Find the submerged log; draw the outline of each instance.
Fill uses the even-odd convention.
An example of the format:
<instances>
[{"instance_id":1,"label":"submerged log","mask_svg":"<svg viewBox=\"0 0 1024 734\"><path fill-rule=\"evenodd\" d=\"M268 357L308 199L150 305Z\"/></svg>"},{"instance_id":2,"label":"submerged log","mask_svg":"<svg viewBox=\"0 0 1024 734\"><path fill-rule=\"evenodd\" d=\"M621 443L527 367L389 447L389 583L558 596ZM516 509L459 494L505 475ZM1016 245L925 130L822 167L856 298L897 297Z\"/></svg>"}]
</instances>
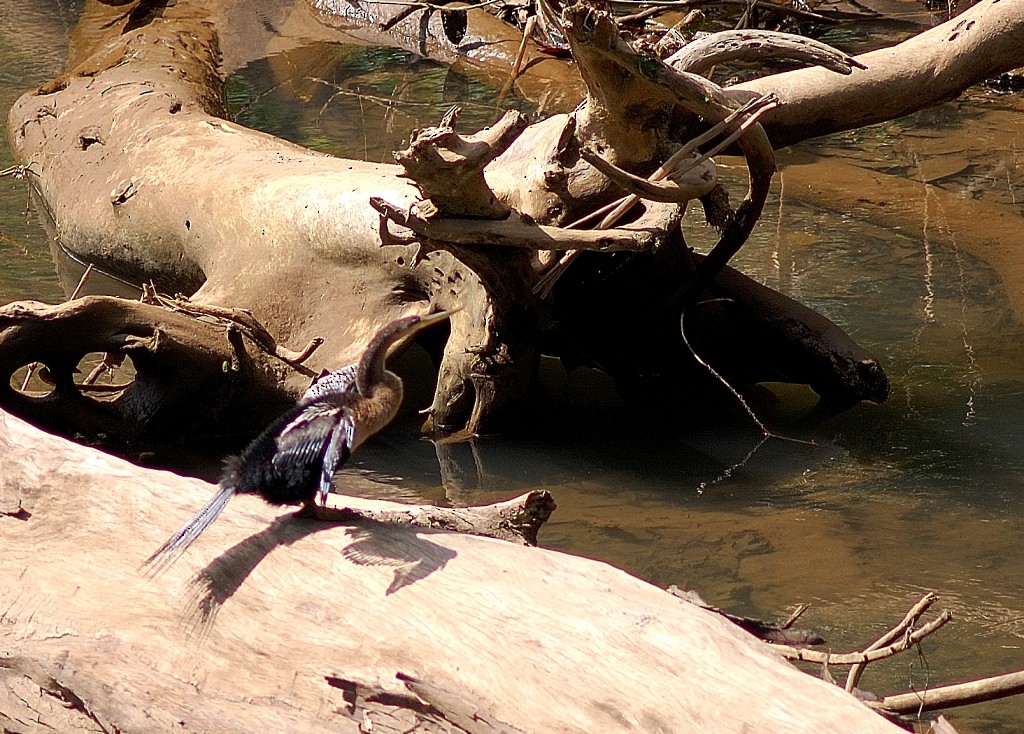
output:
<instances>
[{"instance_id":1,"label":"submerged log","mask_svg":"<svg viewBox=\"0 0 1024 734\"><path fill-rule=\"evenodd\" d=\"M139 570L142 562L214 489L205 482L145 469L36 430L10 414L0 413L0 505L12 511L0 516L0 642L0 723L11 732L80 731L241 733L254 731L361 732L437 731L442 732L788 732L852 731L881 734L900 731L850 695L789 666L759 641L715 614L596 561L481 537L361 520L338 525L300 518L250 497L238 497L196 546L165 572L154 577ZM344 474L341 485L361 480Z\"/></svg>"}]
</instances>

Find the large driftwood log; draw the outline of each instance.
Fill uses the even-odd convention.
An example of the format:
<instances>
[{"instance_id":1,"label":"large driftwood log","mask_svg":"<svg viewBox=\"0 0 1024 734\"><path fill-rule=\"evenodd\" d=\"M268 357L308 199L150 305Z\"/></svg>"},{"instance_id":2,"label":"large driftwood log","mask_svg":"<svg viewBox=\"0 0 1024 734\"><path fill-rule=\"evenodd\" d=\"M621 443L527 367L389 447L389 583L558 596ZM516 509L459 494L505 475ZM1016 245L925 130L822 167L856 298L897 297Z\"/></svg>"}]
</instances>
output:
<instances>
[{"instance_id":1,"label":"large driftwood log","mask_svg":"<svg viewBox=\"0 0 1024 734\"><path fill-rule=\"evenodd\" d=\"M587 144L606 144L609 162L642 174L655 168L682 139L687 124L714 120L752 96L753 85L717 91L698 77L676 75L602 31L602 48L588 48L586 15L567 27L591 83L599 89L576 114L553 117L528 128L484 171L497 200L525 217L499 226L542 235L520 247L492 250L451 240L439 243L411 230L393 232L370 203L374 197L404 212L423 195L396 167L332 159L220 120L220 48L233 65L245 57L231 28L256 28L260 9L241 0L212 5L184 0L156 11L144 2L115 8L87 2L69 73L18 101L10 115L12 141L66 248L91 261L141 280L153 277L168 290L194 291L197 304L250 309L281 343L296 348L319 336L327 340L308 362L313 372L352 360L379 325L407 312L462 304L443 355L431 414L436 427L489 431L521 402L533 376L540 342L583 353L600 365L597 355L629 349L643 353L614 376L622 383L635 374L684 375L689 356L677 337L680 282L708 279L752 228L771 168L770 152L757 128L741 140L755 166L749 206L739 212L722 248L697 275L672 216L660 218L659 230L646 241L655 251L634 256L639 267L620 268L612 253L594 254L549 302L532 295L539 270L534 248L617 250L614 232L551 240L540 227L560 224L616 195L610 181L579 156ZM920 99L889 93L895 70L923 58L955 71L931 102L987 74L1020 62L1001 36L1017 40L1024 20L1017 4L986 2L921 39L865 59L878 77L859 92L898 101L884 112L890 116L919 107ZM841 80L862 80L867 72L855 68L852 74L815 76L811 96L789 99L763 118L768 139L791 141L795 129L818 133L833 115L819 104ZM833 340L809 327L806 348L796 350L796 364L758 366L771 355L742 355L744 380L812 372L815 384L846 384L818 371L834 361L816 356ZM593 272L647 271L663 267L659 283L631 283L613 289ZM304 375L288 372L260 375L283 395L296 395L307 383ZM985 42L946 65L956 27ZM629 298L645 288L660 311L652 317L637 310ZM790 90L791 72L762 79L759 90ZM875 385L856 384L839 402L878 392ZM441 220L429 232L460 230L458 220ZM644 344L613 343L632 336L642 321ZM687 320L710 319L711 310L701 309ZM461 241L478 238L467 224ZM251 398L259 399L261 386L253 384ZM839 353L855 353L850 341Z\"/></svg>"},{"instance_id":2,"label":"large driftwood log","mask_svg":"<svg viewBox=\"0 0 1024 734\"><path fill-rule=\"evenodd\" d=\"M182 1L141 25L122 9L89 4L69 73L19 102L11 112L13 145L34 173L29 175L63 245L80 256L135 279L154 278L167 290L195 291L193 301L208 306L249 308L280 342L295 347L322 336L326 341L307 363L314 372L352 360L380 324L431 304L464 306L453 321L432 411L435 426L486 430L526 393L536 359L540 314L530 290L535 275L526 249L490 252L472 246L453 252L423 247L424 241L391 236L370 203L373 196L407 210L421 193L393 167L325 157L219 119L218 46L229 44L204 6ZM564 249L607 249L614 230L597 237L566 237ZM274 376L285 394L295 395L309 383L306 375L285 371ZM512 202L526 214L538 209L537 201ZM499 198L510 202L511 187L498 187ZM663 234L679 217L662 217ZM250 400L258 401L259 379L250 390ZM514 156L503 165L518 168Z\"/></svg>"},{"instance_id":3,"label":"large driftwood log","mask_svg":"<svg viewBox=\"0 0 1024 734\"><path fill-rule=\"evenodd\" d=\"M753 637L714 614L600 563L531 547L472 536L363 521L339 525L300 519L251 497L239 497L193 549L168 570L154 577L139 570L143 559L214 490L208 483L149 470L40 432L6 413L0 415L0 642L0 724L10 732L60 731L241 733L254 731L367 732L429 731L448 732L787 732L854 731L866 734L900 731L844 692L791 667Z\"/></svg>"}]
</instances>

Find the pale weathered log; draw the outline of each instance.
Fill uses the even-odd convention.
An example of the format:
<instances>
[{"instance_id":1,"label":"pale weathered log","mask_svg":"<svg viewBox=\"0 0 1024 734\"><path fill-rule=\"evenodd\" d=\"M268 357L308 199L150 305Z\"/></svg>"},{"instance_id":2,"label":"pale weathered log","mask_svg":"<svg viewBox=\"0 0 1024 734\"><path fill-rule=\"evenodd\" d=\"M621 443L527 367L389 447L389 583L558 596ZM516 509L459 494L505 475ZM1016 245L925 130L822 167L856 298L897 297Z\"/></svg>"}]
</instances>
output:
<instances>
[{"instance_id":1,"label":"pale weathered log","mask_svg":"<svg viewBox=\"0 0 1024 734\"><path fill-rule=\"evenodd\" d=\"M842 690L800 672L724 619L602 563L502 541L381 523L332 524L297 518L287 509L273 509L255 497L239 496L193 548L160 576L144 575L139 564L214 488L205 482L145 469L37 431L18 419L0 412L0 500L24 507L23 519L0 517L0 639L4 653L0 682L0 719L11 731L38 731L48 723L66 731L50 703L56 695L80 713L80 730L130 733L293 731L313 732L406 731L421 722L424 731L636 732L900 732ZM7 723L33 713L41 723ZM339 487L359 480L342 474Z\"/></svg>"},{"instance_id":2,"label":"pale weathered log","mask_svg":"<svg viewBox=\"0 0 1024 734\"><path fill-rule=\"evenodd\" d=\"M953 99L970 85L1024 65L1021 49L1024 44L1024 4L1003 0L982 0L961 14L937 26L894 46L856 56L855 61L865 67L843 76L818 67L801 69L752 80L728 88L731 94L775 92L782 104L766 116L764 124L773 145L780 148L808 138L860 127L891 119Z\"/></svg>"}]
</instances>

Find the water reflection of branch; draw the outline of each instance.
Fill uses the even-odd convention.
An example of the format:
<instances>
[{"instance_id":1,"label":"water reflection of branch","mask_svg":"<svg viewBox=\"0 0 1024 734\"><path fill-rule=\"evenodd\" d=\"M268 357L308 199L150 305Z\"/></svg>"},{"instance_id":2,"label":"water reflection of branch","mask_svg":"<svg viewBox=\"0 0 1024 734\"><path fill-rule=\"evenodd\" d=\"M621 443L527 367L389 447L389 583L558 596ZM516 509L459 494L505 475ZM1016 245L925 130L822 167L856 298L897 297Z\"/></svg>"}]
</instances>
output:
<instances>
[{"instance_id":1,"label":"water reflection of branch","mask_svg":"<svg viewBox=\"0 0 1024 734\"><path fill-rule=\"evenodd\" d=\"M680 316L680 332L684 345L697 362L702 366L721 384L730 392L762 434L761 438L742 460L730 466L711 482L702 482L698 488L698 492L702 492L710 486L717 484L727 479L737 470L743 467L769 439L774 439L811 446L817 446L816 442L808 440L777 434L769 430L739 391L730 384L726 378L701 357L692 346L687 337L685 328L686 308ZM734 302L730 298L716 298L697 302L695 306L718 302Z\"/></svg>"},{"instance_id":2,"label":"water reflection of branch","mask_svg":"<svg viewBox=\"0 0 1024 734\"><path fill-rule=\"evenodd\" d=\"M422 102L398 99L347 89L338 84L316 77L305 77L306 81L317 83L333 88L334 92L321 108L317 116L317 122L337 96L349 96L361 101L372 102L388 109L407 108L447 108L451 105L445 101L431 102ZM460 101L458 106L469 109L476 108L482 110L491 111L491 106L470 102Z\"/></svg>"},{"instance_id":3,"label":"water reflection of branch","mask_svg":"<svg viewBox=\"0 0 1024 734\"><path fill-rule=\"evenodd\" d=\"M770 436L765 433L748 453L738 462L731 465L709 482L701 482L698 486L698 493L701 493L710 487L723 482L730 478L734 472L746 465L758 450L769 440Z\"/></svg>"}]
</instances>

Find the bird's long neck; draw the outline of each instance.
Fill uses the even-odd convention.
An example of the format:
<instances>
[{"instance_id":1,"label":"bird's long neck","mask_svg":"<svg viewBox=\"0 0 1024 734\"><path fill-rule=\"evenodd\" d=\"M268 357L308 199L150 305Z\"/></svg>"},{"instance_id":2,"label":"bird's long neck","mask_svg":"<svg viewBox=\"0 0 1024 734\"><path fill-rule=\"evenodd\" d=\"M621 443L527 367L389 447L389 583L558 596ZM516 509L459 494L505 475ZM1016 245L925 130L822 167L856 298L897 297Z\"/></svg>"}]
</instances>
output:
<instances>
[{"instance_id":1,"label":"bird's long neck","mask_svg":"<svg viewBox=\"0 0 1024 734\"><path fill-rule=\"evenodd\" d=\"M356 389L364 396L370 396L374 383L381 380L385 372L385 363L388 352L392 344L410 331L410 327L419 321L418 317L413 316L394 321L376 334L369 344L358 364L355 381Z\"/></svg>"}]
</instances>

